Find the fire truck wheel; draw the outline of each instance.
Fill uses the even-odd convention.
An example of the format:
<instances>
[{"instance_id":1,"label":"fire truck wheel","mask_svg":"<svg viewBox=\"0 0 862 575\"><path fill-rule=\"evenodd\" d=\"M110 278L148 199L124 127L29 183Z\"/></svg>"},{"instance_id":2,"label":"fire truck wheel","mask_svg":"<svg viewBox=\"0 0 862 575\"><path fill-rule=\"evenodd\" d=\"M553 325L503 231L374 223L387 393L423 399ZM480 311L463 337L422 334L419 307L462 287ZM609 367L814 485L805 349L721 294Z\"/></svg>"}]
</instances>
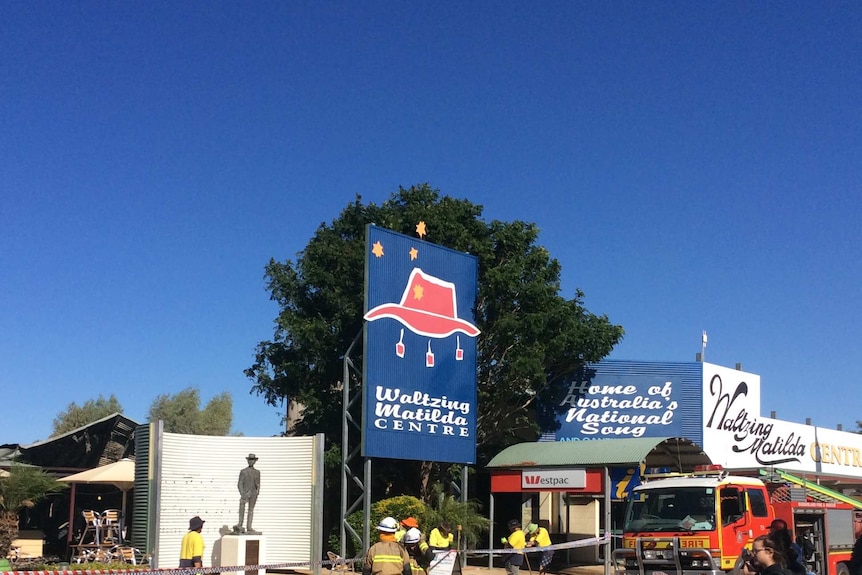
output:
<instances>
[{"instance_id":1,"label":"fire truck wheel","mask_svg":"<svg viewBox=\"0 0 862 575\"><path fill-rule=\"evenodd\" d=\"M848 567L845 563L838 563L837 566L835 575L850 575L850 571Z\"/></svg>"}]
</instances>

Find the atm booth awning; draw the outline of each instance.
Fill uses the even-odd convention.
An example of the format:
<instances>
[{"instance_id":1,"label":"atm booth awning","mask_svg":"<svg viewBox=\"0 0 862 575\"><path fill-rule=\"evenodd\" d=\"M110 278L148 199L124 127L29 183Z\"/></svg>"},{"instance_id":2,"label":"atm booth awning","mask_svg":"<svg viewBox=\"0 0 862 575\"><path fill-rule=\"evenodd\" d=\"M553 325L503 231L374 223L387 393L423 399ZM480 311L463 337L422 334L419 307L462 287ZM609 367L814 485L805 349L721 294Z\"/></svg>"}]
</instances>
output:
<instances>
[{"instance_id":1,"label":"atm booth awning","mask_svg":"<svg viewBox=\"0 0 862 575\"><path fill-rule=\"evenodd\" d=\"M506 448L498 454L487 464L488 469L501 468L516 469L538 467L627 465L645 463L647 467L667 467L675 471L691 471L697 465L711 464L710 459L696 443L684 438L660 437L637 438L606 439L558 442L528 442L514 445Z\"/></svg>"},{"instance_id":2,"label":"atm booth awning","mask_svg":"<svg viewBox=\"0 0 862 575\"><path fill-rule=\"evenodd\" d=\"M606 469L621 467L665 468L677 472L690 472L698 465L707 465L712 462L699 445L685 438L665 437L606 439L570 442L527 442L508 447L495 456L487 465L492 477L492 492L531 491L535 490L574 491L585 493L602 493ZM585 469L583 476L566 475L564 470ZM536 474L537 469L548 471L547 479ZM528 477L540 478L531 481Z\"/></svg>"}]
</instances>

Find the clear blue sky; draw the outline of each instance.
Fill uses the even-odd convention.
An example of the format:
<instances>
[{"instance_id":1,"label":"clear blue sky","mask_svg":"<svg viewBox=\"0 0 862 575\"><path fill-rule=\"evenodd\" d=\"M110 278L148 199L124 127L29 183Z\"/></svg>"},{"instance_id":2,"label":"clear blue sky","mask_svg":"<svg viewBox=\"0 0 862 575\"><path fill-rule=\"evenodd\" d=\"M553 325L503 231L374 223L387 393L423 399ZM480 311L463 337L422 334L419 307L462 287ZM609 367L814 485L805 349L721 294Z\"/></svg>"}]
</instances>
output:
<instances>
[{"instance_id":1,"label":"clear blue sky","mask_svg":"<svg viewBox=\"0 0 862 575\"><path fill-rule=\"evenodd\" d=\"M129 416L142 422L154 396L198 385L205 400L224 390L234 394L236 432L267 436L280 432L279 411L252 394L244 374L258 341L270 338L277 310L264 288L263 269L269 258L294 259L321 222L330 222L357 195L379 204L399 187L428 182L444 194L481 203L486 219L534 221L541 229L540 241L563 266L563 296L583 288L588 308L624 326L627 335L611 358L692 362L707 329L707 360L761 374L764 415L775 409L780 419L853 429L860 414L862 241L862 6L857 2L54 2L0 2L0 383L3 397L0 442L27 443L48 437L53 417L70 403L115 393Z\"/></svg>"}]
</instances>

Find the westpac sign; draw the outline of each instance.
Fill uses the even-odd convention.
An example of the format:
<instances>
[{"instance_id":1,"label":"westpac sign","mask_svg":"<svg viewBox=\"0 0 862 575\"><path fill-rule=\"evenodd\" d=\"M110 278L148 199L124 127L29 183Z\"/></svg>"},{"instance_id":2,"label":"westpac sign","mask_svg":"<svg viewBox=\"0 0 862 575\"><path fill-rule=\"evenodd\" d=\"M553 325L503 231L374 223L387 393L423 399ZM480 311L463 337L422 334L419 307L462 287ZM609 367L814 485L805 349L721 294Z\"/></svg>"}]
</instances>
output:
<instances>
[{"instance_id":1,"label":"westpac sign","mask_svg":"<svg viewBox=\"0 0 862 575\"><path fill-rule=\"evenodd\" d=\"M566 469L562 470L522 470L521 477L521 486L523 490L562 489L574 489L586 487L586 471L583 469Z\"/></svg>"}]
</instances>

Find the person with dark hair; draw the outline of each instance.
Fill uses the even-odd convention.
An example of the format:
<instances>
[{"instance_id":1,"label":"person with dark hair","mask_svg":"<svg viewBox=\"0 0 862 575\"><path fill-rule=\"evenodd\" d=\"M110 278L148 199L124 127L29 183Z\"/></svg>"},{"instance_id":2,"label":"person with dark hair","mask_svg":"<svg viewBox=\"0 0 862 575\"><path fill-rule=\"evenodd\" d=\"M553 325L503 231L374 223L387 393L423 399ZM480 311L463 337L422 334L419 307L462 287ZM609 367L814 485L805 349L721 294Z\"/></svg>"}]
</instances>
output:
<instances>
[{"instance_id":1,"label":"person with dark hair","mask_svg":"<svg viewBox=\"0 0 862 575\"><path fill-rule=\"evenodd\" d=\"M522 531L520 521L513 519L507 523L510 533L508 537L503 537L501 541L506 549L512 549L512 552L503 555L503 559L504 565L507 575L519 575L519 567L523 565L524 559L523 550L526 544L524 532Z\"/></svg>"},{"instance_id":2,"label":"person with dark hair","mask_svg":"<svg viewBox=\"0 0 862 575\"><path fill-rule=\"evenodd\" d=\"M454 542L454 535L452 532L451 525L448 521L442 520L437 528L433 529L429 534L428 543L432 550L439 551L445 551L450 549Z\"/></svg>"},{"instance_id":3,"label":"person with dark hair","mask_svg":"<svg viewBox=\"0 0 862 575\"><path fill-rule=\"evenodd\" d=\"M781 544L785 552L785 556L787 561L786 565L789 570L796 575L805 575L807 571L803 563L803 552L799 545L794 542L786 522L782 519L774 519L770 525L769 532L774 535Z\"/></svg>"},{"instance_id":4,"label":"person with dark hair","mask_svg":"<svg viewBox=\"0 0 862 575\"><path fill-rule=\"evenodd\" d=\"M205 546L201 533L204 522L198 515L189 520L189 530L184 536L181 543L180 561L179 567L184 568L191 567L198 568L202 567L202 558Z\"/></svg>"},{"instance_id":5,"label":"person with dark hair","mask_svg":"<svg viewBox=\"0 0 862 575\"><path fill-rule=\"evenodd\" d=\"M791 573L786 567L786 561L782 544L774 534L760 535L753 541L751 550L747 556L743 566L743 570L746 575L791 575Z\"/></svg>"}]
</instances>

